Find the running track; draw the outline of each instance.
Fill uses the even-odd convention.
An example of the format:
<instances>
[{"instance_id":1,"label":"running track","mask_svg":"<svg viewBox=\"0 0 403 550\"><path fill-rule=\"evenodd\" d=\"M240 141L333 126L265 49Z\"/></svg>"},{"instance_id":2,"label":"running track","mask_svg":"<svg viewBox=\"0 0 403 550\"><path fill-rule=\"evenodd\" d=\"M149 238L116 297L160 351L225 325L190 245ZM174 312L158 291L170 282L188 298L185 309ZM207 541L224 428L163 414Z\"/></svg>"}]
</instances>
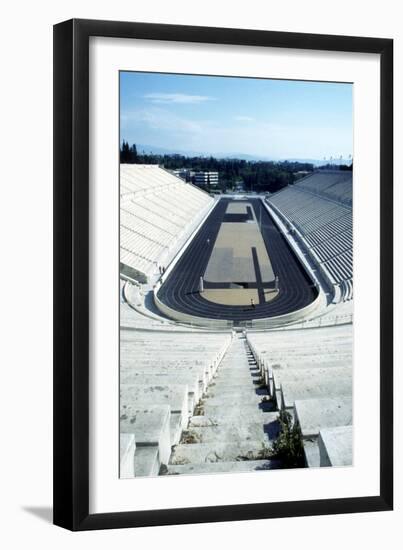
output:
<instances>
[{"instance_id":1,"label":"running track","mask_svg":"<svg viewBox=\"0 0 403 550\"><path fill-rule=\"evenodd\" d=\"M215 240L224 217L227 205L232 199L221 199L206 220L158 292L158 298L169 307L180 312L204 318L230 320L236 323L261 318L268 318L288 313L303 308L312 302L317 297L317 291L292 250L275 225L260 199L251 199L246 200L252 204L257 220L261 222L261 232L268 251L274 273L279 276L279 295L270 303L256 304L255 309L248 306L227 306L210 302L202 297L198 291L200 277L204 274ZM212 246L206 245L208 238Z\"/></svg>"}]
</instances>

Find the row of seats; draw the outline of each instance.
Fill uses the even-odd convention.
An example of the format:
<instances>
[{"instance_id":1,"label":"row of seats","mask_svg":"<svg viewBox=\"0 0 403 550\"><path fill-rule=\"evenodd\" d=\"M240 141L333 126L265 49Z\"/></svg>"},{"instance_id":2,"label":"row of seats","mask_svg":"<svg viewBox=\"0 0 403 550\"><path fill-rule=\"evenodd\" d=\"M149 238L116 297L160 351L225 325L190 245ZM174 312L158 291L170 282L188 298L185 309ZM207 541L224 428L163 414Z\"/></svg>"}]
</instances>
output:
<instances>
[{"instance_id":1,"label":"row of seats","mask_svg":"<svg viewBox=\"0 0 403 550\"><path fill-rule=\"evenodd\" d=\"M333 238L324 240L318 244L315 248L315 253L318 257L320 261L326 261L330 259L336 255L344 252L351 249L352 235L351 228L350 230L342 233L336 234Z\"/></svg>"},{"instance_id":2,"label":"row of seats","mask_svg":"<svg viewBox=\"0 0 403 550\"><path fill-rule=\"evenodd\" d=\"M187 427L189 419L207 386L212 379L221 360L232 340L232 333L186 332L176 332L174 338L172 331L136 331L121 328L120 341L120 421L121 447L121 477L158 475L160 468L168 463L172 446L178 444L183 430Z\"/></svg>"},{"instance_id":3,"label":"row of seats","mask_svg":"<svg viewBox=\"0 0 403 550\"><path fill-rule=\"evenodd\" d=\"M309 467L316 466L346 465L351 464L351 436L352 412L352 324L312 329L263 332L247 332L247 339L262 376L271 396L276 402L279 409L290 412L295 422L299 425L303 442L306 462ZM335 455L331 448L332 432L336 428L338 440L345 438L345 445L341 443L340 449L346 450Z\"/></svg>"},{"instance_id":4,"label":"row of seats","mask_svg":"<svg viewBox=\"0 0 403 550\"><path fill-rule=\"evenodd\" d=\"M142 257L131 250L126 249L121 243L120 250L120 262L125 265L133 267L137 271L141 274L153 273L155 266L154 262L146 258Z\"/></svg>"},{"instance_id":5,"label":"row of seats","mask_svg":"<svg viewBox=\"0 0 403 550\"><path fill-rule=\"evenodd\" d=\"M342 300L352 300L353 258L353 231L352 208L335 200L336 194L336 189L340 188L340 196L344 196L344 188L352 185L351 172L324 172L318 171L294 185L290 186L267 198L268 203L275 207L286 219L290 228L296 228L306 243L313 257L322 268L334 286L339 287L341 291L340 296ZM334 195L331 201L325 194L329 195L331 189Z\"/></svg>"},{"instance_id":6,"label":"row of seats","mask_svg":"<svg viewBox=\"0 0 403 550\"><path fill-rule=\"evenodd\" d=\"M121 190L120 213L121 234L120 238L121 252L121 263L144 276L146 281L151 274L157 271L157 266L167 263L193 229L212 205L213 200L208 194L185 182L166 171L155 165L132 165L121 164Z\"/></svg>"},{"instance_id":7,"label":"row of seats","mask_svg":"<svg viewBox=\"0 0 403 550\"><path fill-rule=\"evenodd\" d=\"M171 237L175 239L175 234L170 232L165 228L151 223L149 219L142 219L141 217L135 216L135 214L122 208L121 211L121 216L120 220L121 226L127 227L129 229L133 228L134 221L136 223L135 230L141 234L149 236L149 238L159 243L164 244L166 243L166 239Z\"/></svg>"},{"instance_id":8,"label":"row of seats","mask_svg":"<svg viewBox=\"0 0 403 550\"><path fill-rule=\"evenodd\" d=\"M167 246L160 244L148 237L133 229L133 227L128 228L122 225L120 226L120 235L122 246L123 248L136 251L137 255L151 261L155 258L160 256L164 250L166 250Z\"/></svg>"},{"instance_id":9,"label":"row of seats","mask_svg":"<svg viewBox=\"0 0 403 550\"><path fill-rule=\"evenodd\" d=\"M349 207L309 193L295 185L286 187L285 189L277 193L270 198L279 209L285 209L289 218L307 233L311 233L322 228L327 225L343 217L351 211Z\"/></svg>"},{"instance_id":10,"label":"row of seats","mask_svg":"<svg viewBox=\"0 0 403 550\"><path fill-rule=\"evenodd\" d=\"M166 177L160 177L159 172L159 167L156 165L143 165L121 164L120 169L121 190L121 194L129 193L144 192L150 191L154 189L158 189L162 187L177 183L173 177L167 172L163 175Z\"/></svg>"},{"instance_id":11,"label":"row of seats","mask_svg":"<svg viewBox=\"0 0 403 550\"><path fill-rule=\"evenodd\" d=\"M309 233L304 232L304 239L313 247L320 245L323 241L330 241L337 236L344 235L349 239L349 245L352 241L352 226L353 222L351 210L340 212L341 216L332 222L324 225L316 230Z\"/></svg>"},{"instance_id":12,"label":"row of seats","mask_svg":"<svg viewBox=\"0 0 403 550\"><path fill-rule=\"evenodd\" d=\"M327 261L323 263L323 267L330 273L332 280L338 284L342 284L345 280L351 280L353 273L353 259L352 248L342 253L335 256Z\"/></svg>"},{"instance_id":13,"label":"row of seats","mask_svg":"<svg viewBox=\"0 0 403 550\"><path fill-rule=\"evenodd\" d=\"M312 175L307 177L300 181L297 185L309 191L337 201L344 202L351 204L352 200L352 171L328 170L319 170Z\"/></svg>"}]
</instances>

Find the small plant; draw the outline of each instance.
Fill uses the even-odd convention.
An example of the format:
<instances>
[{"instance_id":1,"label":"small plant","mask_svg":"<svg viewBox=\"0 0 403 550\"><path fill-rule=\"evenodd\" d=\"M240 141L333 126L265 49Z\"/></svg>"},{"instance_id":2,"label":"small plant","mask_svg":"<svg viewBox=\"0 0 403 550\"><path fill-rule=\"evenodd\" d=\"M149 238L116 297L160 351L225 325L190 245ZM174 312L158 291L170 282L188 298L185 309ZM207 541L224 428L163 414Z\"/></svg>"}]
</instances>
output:
<instances>
[{"instance_id":1,"label":"small plant","mask_svg":"<svg viewBox=\"0 0 403 550\"><path fill-rule=\"evenodd\" d=\"M182 433L181 439L180 443L185 444L193 444L200 443L200 436L188 430L184 430Z\"/></svg>"},{"instance_id":2,"label":"small plant","mask_svg":"<svg viewBox=\"0 0 403 550\"><path fill-rule=\"evenodd\" d=\"M244 461L267 460L271 458L271 449L262 444L262 448L258 450L251 451L247 451L246 453L242 455L238 455L235 460L239 462Z\"/></svg>"},{"instance_id":3,"label":"small plant","mask_svg":"<svg viewBox=\"0 0 403 550\"><path fill-rule=\"evenodd\" d=\"M299 427L296 423L292 421L292 417L290 413L282 410L279 415L278 421L280 425L279 435L273 444L271 451L271 458L275 458L281 461L283 468L295 468L304 467L304 456L301 432Z\"/></svg>"}]
</instances>

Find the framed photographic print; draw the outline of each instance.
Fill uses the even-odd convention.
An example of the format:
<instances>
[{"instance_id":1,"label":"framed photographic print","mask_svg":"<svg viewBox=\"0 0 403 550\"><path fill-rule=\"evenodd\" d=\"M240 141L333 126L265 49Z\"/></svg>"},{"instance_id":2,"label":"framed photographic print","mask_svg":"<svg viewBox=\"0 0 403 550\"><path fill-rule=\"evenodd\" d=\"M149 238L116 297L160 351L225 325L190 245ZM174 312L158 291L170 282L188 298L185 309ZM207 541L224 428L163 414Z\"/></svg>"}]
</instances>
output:
<instances>
[{"instance_id":1,"label":"framed photographic print","mask_svg":"<svg viewBox=\"0 0 403 550\"><path fill-rule=\"evenodd\" d=\"M54 26L54 523L68 529L80 530L389 510L393 507L393 310L392 306L393 106L393 43L391 39L336 36L72 19Z\"/></svg>"}]
</instances>

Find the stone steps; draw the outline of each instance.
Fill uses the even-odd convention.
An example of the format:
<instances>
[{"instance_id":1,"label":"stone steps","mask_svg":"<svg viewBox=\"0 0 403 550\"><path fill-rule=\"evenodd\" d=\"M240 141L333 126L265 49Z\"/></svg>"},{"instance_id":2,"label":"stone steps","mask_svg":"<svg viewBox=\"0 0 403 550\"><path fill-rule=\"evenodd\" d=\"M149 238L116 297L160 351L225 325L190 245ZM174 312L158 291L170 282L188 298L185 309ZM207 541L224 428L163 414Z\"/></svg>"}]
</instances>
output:
<instances>
[{"instance_id":1,"label":"stone steps","mask_svg":"<svg viewBox=\"0 0 403 550\"><path fill-rule=\"evenodd\" d=\"M243 418L247 418L256 413L263 413L272 412L275 410L274 403L270 401L263 402L256 404L255 402L247 404L237 403L233 403L231 407L222 408L220 405L210 405L207 401L201 405L202 411L199 415L206 416L221 416L222 413L225 417L227 414L233 415L237 415Z\"/></svg>"},{"instance_id":2,"label":"stone steps","mask_svg":"<svg viewBox=\"0 0 403 550\"><path fill-rule=\"evenodd\" d=\"M158 448L157 446L145 446L143 447L137 447L134 456L134 469L135 475L139 477L152 476L158 476L161 465Z\"/></svg>"},{"instance_id":3,"label":"stone steps","mask_svg":"<svg viewBox=\"0 0 403 550\"><path fill-rule=\"evenodd\" d=\"M249 384L235 385L228 385L220 388L216 386L210 387L204 395L203 398L207 400L213 398L217 396L224 396L222 397L232 396L236 398L240 396L253 396L258 397L269 396L267 388L259 388L255 385L249 382Z\"/></svg>"},{"instance_id":4,"label":"stone steps","mask_svg":"<svg viewBox=\"0 0 403 550\"><path fill-rule=\"evenodd\" d=\"M185 385L155 385L151 386L143 385L129 385L123 384L120 389L121 403L121 407L125 406L128 412L134 406L138 409L143 406L147 406L151 403L158 405L169 405L172 412L181 413L184 421L183 427L186 427L188 412L193 413L193 409L189 400L188 387Z\"/></svg>"},{"instance_id":5,"label":"stone steps","mask_svg":"<svg viewBox=\"0 0 403 550\"><path fill-rule=\"evenodd\" d=\"M267 443L270 438L263 423L258 421L246 424L244 423L229 423L198 427L189 427L183 432L181 441L192 443L220 443L224 441L241 441L245 442L250 441L259 441L263 444Z\"/></svg>"},{"instance_id":6,"label":"stone steps","mask_svg":"<svg viewBox=\"0 0 403 550\"><path fill-rule=\"evenodd\" d=\"M320 467L320 453L317 438L315 440L309 439L304 440L303 443L305 458L307 467L311 468L316 467Z\"/></svg>"},{"instance_id":7,"label":"stone steps","mask_svg":"<svg viewBox=\"0 0 403 550\"><path fill-rule=\"evenodd\" d=\"M134 469L134 457L136 448L135 437L135 433L120 433L120 458L119 477L123 479L129 478L127 479L133 478L135 474Z\"/></svg>"},{"instance_id":8,"label":"stone steps","mask_svg":"<svg viewBox=\"0 0 403 550\"><path fill-rule=\"evenodd\" d=\"M229 394L220 396L220 395L212 397L206 399L203 406L204 410L211 410L211 407L242 407L253 406L258 407L259 404L264 396L259 396L255 394L250 394L245 392L244 394L239 394L238 396L234 396Z\"/></svg>"},{"instance_id":9,"label":"stone steps","mask_svg":"<svg viewBox=\"0 0 403 550\"><path fill-rule=\"evenodd\" d=\"M353 454L352 450L353 432L352 426L340 426L332 428L328 428L321 430L319 434L318 443L320 458L320 467L351 466L353 463Z\"/></svg>"},{"instance_id":10,"label":"stone steps","mask_svg":"<svg viewBox=\"0 0 403 550\"><path fill-rule=\"evenodd\" d=\"M135 458L141 447L155 446L158 452L160 460L166 463L169 459L171 451L172 439L172 435L170 432L170 410L169 405L164 405L160 406L150 406L136 409L133 407L122 407L120 418L120 434L135 434L136 449L135 454ZM179 414L179 421L183 420Z\"/></svg>"},{"instance_id":11,"label":"stone steps","mask_svg":"<svg viewBox=\"0 0 403 550\"><path fill-rule=\"evenodd\" d=\"M224 375L225 374L233 374L235 375L243 373L247 374L256 368L251 369L249 365L239 365L235 367L236 366L227 366L227 367L223 365L220 369L220 374Z\"/></svg>"},{"instance_id":12,"label":"stone steps","mask_svg":"<svg viewBox=\"0 0 403 550\"><path fill-rule=\"evenodd\" d=\"M220 376L217 375L213 378L212 383L218 383L227 384L229 381L232 384L241 384L245 382L254 381L261 381L261 375L257 370L253 372L239 373L237 374L232 371L225 372L220 370Z\"/></svg>"},{"instance_id":13,"label":"stone steps","mask_svg":"<svg viewBox=\"0 0 403 550\"><path fill-rule=\"evenodd\" d=\"M188 428L202 427L206 427L218 425L234 424L238 425L246 421L250 423L257 422L262 422L264 426L277 421L278 417L278 412L264 412L260 410L255 411L255 407L249 414L238 414L237 411L218 411L216 414L193 416L190 420Z\"/></svg>"},{"instance_id":14,"label":"stone steps","mask_svg":"<svg viewBox=\"0 0 403 550\"><path fill-rule=\"evenodd\" d=\"M235 391L242 390L246 388L257 390L262 383L259 379L250 378L246 378L243 380L237 380L235 381L229 378L227 382L225 380L221 379L216 382L214 380L212 383L207 389L205 393L209 391L215 390L224 391L229 388L229 383L231 389Z\"/></svg>"},{"instance_id":15,"label":"stone steps","mask_svg":"<svg viewBox=\"0 0 403 550\"><path fill-rule=\"evenodd\" d=\"M295 401L304 399L321 398L332 398L342 396L351 396L352 392L352 384L351 377L332 380L318 380L314 386L311 382L307 383L303 381L299 382L291 382L281 388L282 408L293 408Z\"/></svg>"},{"instance_id":16,"label":"stone steps","mask_svg":"<svg viewBox=\"0 0 403 550\"><path fill-rule=\"evenodd\" d=\"M295 402L295 415L301 429L302 436L306 438L313 437L317 437L321 429L342 426L347 426L352 424L352 396L340 396L342 397L330 398L308 399Z\"/></svg>"},{"instance_id":17,"label":"stone steps","mask_svg":"<svg viewBox=\"0 0 403 550\"><path fill-rule=\"evenodd\" d=\"M181 444L175 447L171 455L170 464L181 464L215 462L232 462L245 459L248 460L259 460L265 458L270 448L270 441L265 444L259 441L237 442L206 443L196 444Z\"/></svg>"},{"instance_id":18,"label":"stone steps","mask_svg":"<svg viewBox=\"0 0 403 550\"><path fill-rule=\"evenodd\" d=\"M180 444L174 447L167 470L168 475L226 472L263 470L278 467L278 462L268 459L272 440L278 433L278 413L274 413L272 403L262 401L268 398L268 390L260 387L260 374L253 357L243 336L238 335L234 338L230 347L219 366L198 407L200 414L191 417L188 428L184 431Z\"/></svg>"},{"instance_id":19,"label":"stone steps","mask_svg":"<svg viewBox=\"0 0 403 550\"><path fill-rule=\"evenodd\" d=\"M177 465L169 465L168 475L174 475L185 474L190 475L223 473L246 472L252 472L265 471L278 468L279 464L277 460L247 460L231 462L215 462L193 464Z\"/></svg>"},{"instance_id":20,"label":"stone steps","mask_svg":"<svg viewBox=\"0 0 403 550\"><path fill-rule=\"evenodd\" d=\"M194 393L194 398L197 403L201 396L201 386L198 374L190 372L188 373L169 373L149 374L134 372L127 373L123 372L120 377L120 386L129 385L170 385L187 384L189 393Z\"/></svg>"}]
</instances>

